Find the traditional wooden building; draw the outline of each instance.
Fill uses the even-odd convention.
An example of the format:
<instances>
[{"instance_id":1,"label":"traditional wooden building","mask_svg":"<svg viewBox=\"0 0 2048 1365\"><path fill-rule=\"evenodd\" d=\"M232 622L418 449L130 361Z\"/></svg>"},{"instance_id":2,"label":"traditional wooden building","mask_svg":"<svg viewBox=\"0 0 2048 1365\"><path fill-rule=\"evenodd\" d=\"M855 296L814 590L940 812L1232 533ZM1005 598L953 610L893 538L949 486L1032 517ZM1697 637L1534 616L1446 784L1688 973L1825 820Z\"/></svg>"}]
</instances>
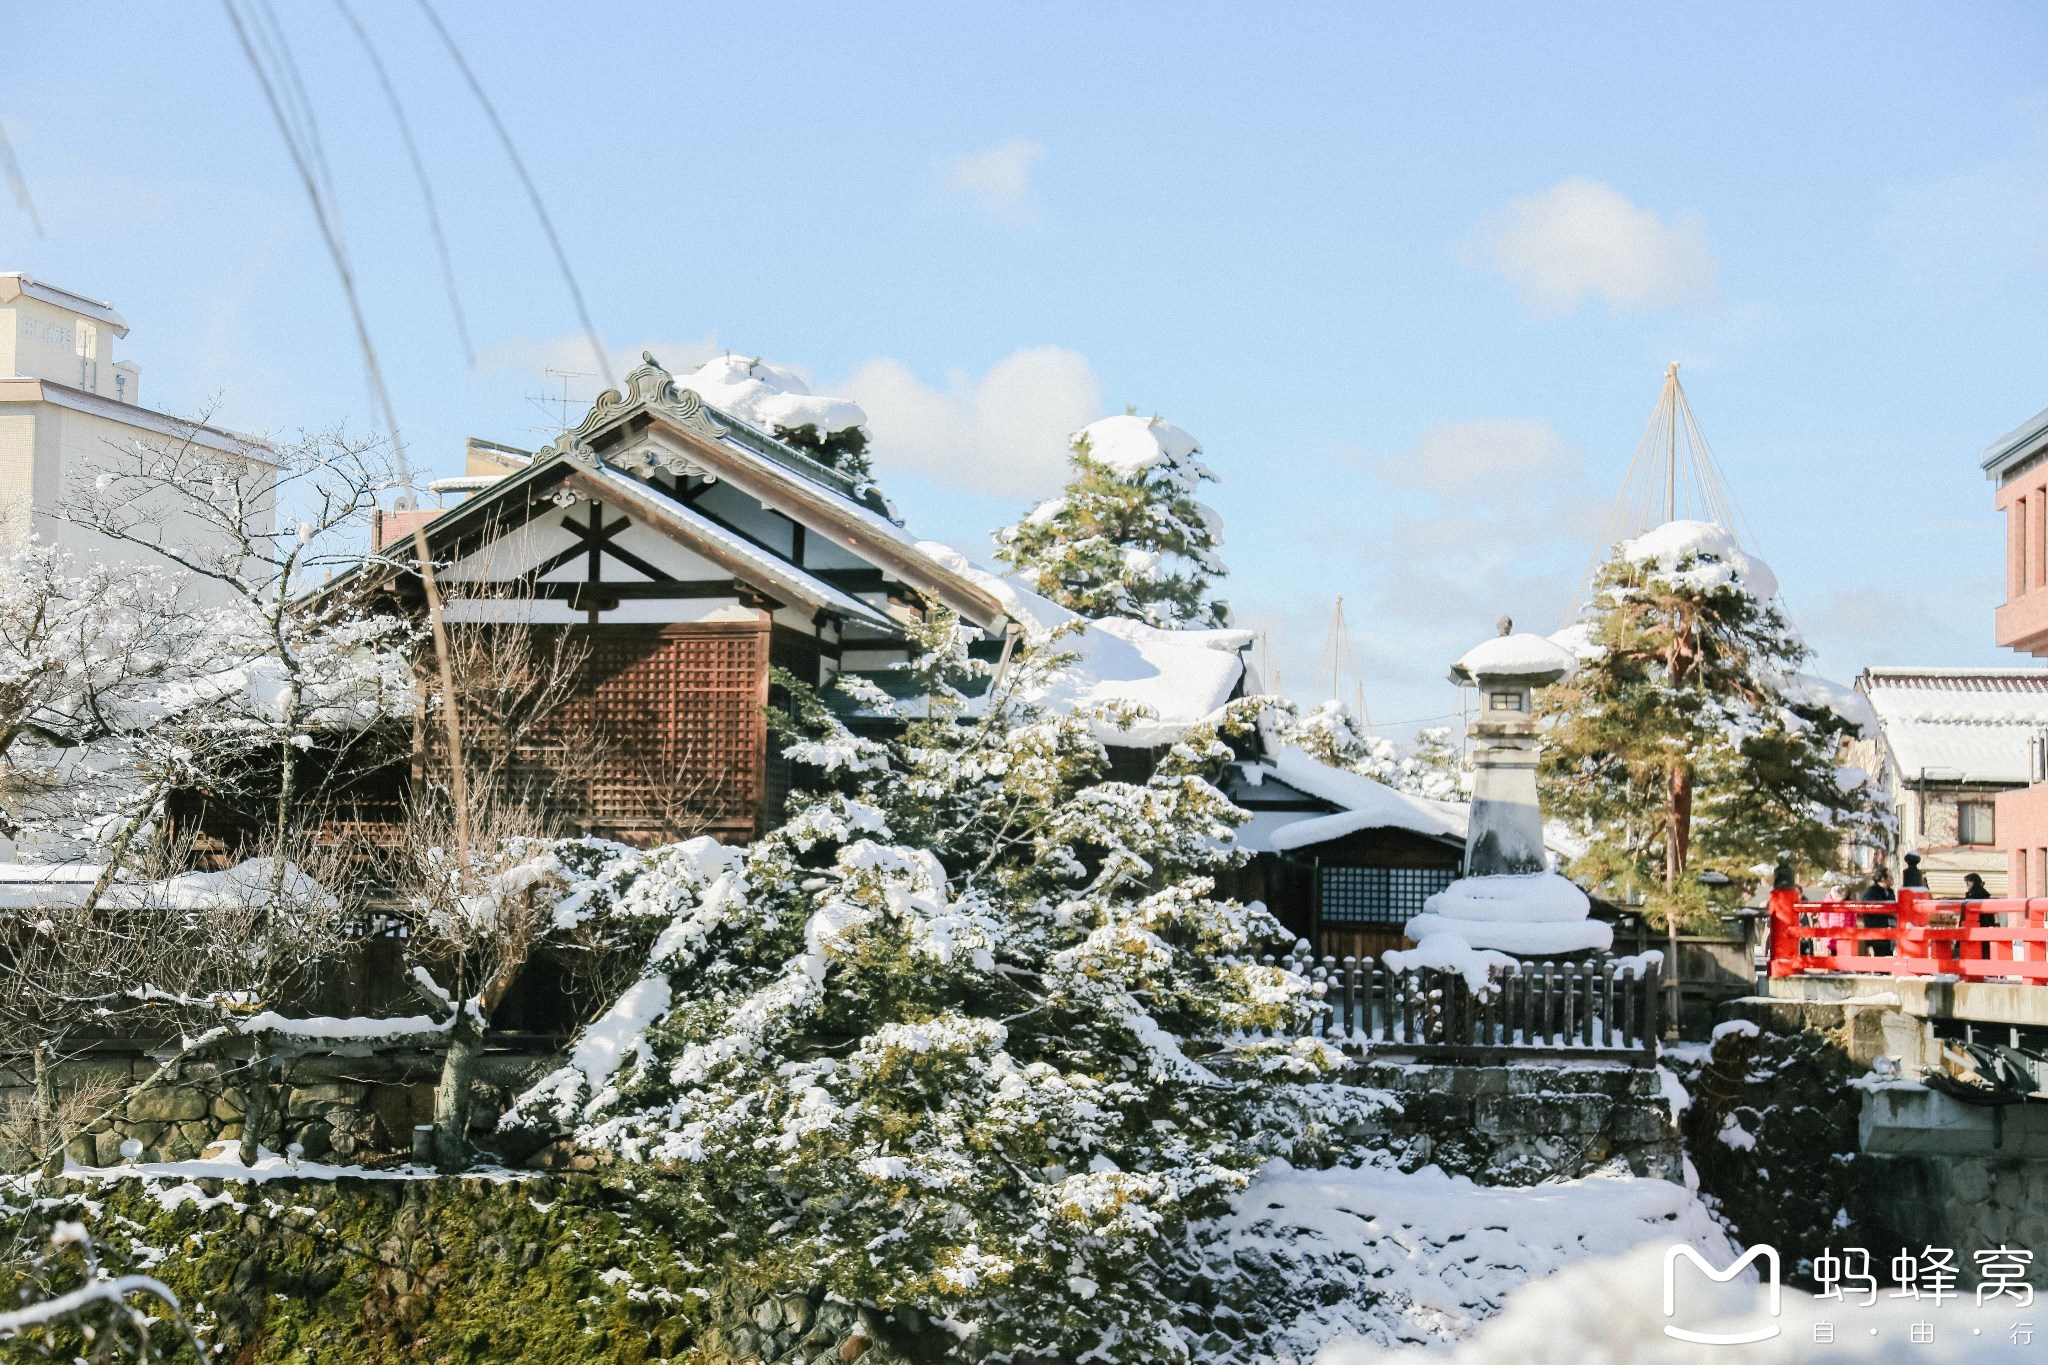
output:
<instances>
[{"instance_id":1,"label":"traditional wooden building","mask_svg":"<svg viewBox=\"0 0 2048 1365\"><path fill-rule=\"evenodd\" d=\"M879 491L774 436L704 405L649 357L627 376L625 394L607 390L575 428L529 458L491 446L487 471L458 481L469 496L460 506L426 514L424 529L451 622L503 622L577 633L586 678L562 725L601 741L612 756L587 793L589 830L636 843L674 837L677 800L690 804L698 827L728 841L751 839L777 815L789 778L764 722L772 666L820 686L842 671L883 670L910 657L907 632L933 605L951 609L997 644L1013 623L994 592L920 547L894 519ZM418 600L408 513L387 514L378 531L386 554L372 572Z\"/></svg>"}]
</instances>

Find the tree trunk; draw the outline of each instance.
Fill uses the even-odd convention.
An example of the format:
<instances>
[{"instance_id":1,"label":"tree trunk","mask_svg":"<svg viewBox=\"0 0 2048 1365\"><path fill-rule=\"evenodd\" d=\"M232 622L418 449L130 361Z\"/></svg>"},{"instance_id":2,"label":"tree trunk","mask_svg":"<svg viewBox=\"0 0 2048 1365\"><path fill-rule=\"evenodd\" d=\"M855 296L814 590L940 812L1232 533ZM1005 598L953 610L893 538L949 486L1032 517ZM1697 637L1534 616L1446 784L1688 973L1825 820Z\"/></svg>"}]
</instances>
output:
<instances>
[{"instance_id":1,"label":"tree trunk","mask_svg":"<svg viewBox=\"0 0 2048 1365\"><path fill-rule=\"evenodd\" d=\"M270 1076L271 1062L266 1042L260 1034L253 1038L249 1070L243 1089L244 1109L239 1154L244 1166L252 1166L259 1160L261 1131L267 1122L271 1096Z\"/></svg>"},{"instance_id":2,"label":"tree trunk","mask_svg":"<svg viewBox=\"0 0 2048 1365\"><path fill-rule=\"evenodd\" d=\"M469 1158L468 1133L472 1108L474 1076L482 1048L483 1034L475 1001L463 1001L451 1029L435 1103L435 1149L437 1166L445 1173L466 1168Z\"/></svg>"},{"instance_id":3,"label":"tree trunk","mask_svg":"<svg viewBox=\"0 0 2048 1365\"><path fill-rule=\"evenodd\" d=\"M1668 891L1675 891L1686 870L1689 857L1690 825L1693 801L1694 774L1688 765L1675 765L1669 771L1667 810L1665 886Z\"/></svg>"},{"instance_id":4,"label":"tree trunk","mask_svg":"<svg viewBox=\"0 0 2048 1365\"><path fill-rule=\"evenodd\" d=\"M47 1177L60 1174L64 1164L63 1135L58 1119L58 1094L54 1055L48 1040L38 1040L32 1051L33 1083L33 1112L36 1149L42 1171Z\"/></svg>"}]
</instances>

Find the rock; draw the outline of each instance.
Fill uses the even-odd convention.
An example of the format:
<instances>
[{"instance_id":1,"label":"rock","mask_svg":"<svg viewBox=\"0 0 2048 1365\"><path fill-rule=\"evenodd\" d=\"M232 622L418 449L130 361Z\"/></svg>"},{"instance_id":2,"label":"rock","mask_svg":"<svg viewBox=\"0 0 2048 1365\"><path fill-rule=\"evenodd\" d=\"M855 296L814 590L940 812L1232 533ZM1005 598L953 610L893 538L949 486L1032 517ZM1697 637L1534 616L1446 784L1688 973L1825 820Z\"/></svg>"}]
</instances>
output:
<instances>
[{"instance_id":1,"label":"rock","mask_svg":"<svg viewBox=\"0 0 2048 1365\"><path fill-rule=\"evenodd\" d=\"M214 1118L224 1121L239 1121L244 1115L246 1107L241 1092L234 1090L227 1090L215 1096L212 1101L211 1108Z\"/></svg>"},{"instance_id":2,"label":"rock","mask_svg":"<svg viewBox=\"0 0 2048 1365\"><path fill-rule=\"evenodd\" d=\"M120 1163L120 1144L124 1139L120 1133L107 1129L91 1136L92 1148L90 1155L82 1159L84 1164L106 1167Z\"/></svg>"},{"instance_id":3,"label":"rock","mask_svg":"<svg viewBox=\"0 0 2048 1365\"><path fill-rule=\"evenodd\" d=\"M871 1344L871 1339L858 1331L847 1337L840 1347L837 1353L842 1361L851 1362L858 1359L867 1352Z\"/></svg>"},{"instance_id":4,"label":"rock","mask_svg":"<svg viewBox=\"0 0 2048 1365\"><path fill-rule=\"evenodd\" d=\"M127 1116L132 1120L160 1123L194 1120L205 1117L209 1107L205 1096L195 1089L160 1087L130 1097L126 1107Z\"/></svg>"},{"instance_id":5,"label":"rock","mask_svg":"<svg viewBox=\"0 0 2048 1365\"><path fill-rule=\"evenodd\" d=\"M764 1297L753 1307L752 1318L762 1331L772 1333L783 1324L783 1316L780 1305L777 1300L771 1297Z\"/></svg>"},{"instance_id":6,"label":"rock","mask_svg":"<svg viewBox=\"0 0 2048 1365\"><path fill-rule=\"evenodd\" d=\"M782 1315L792 1333L801 1336L807 1331L812 1319L812 1311L809 1299L801 1295L789 1295L781 1301Z\"/></svg>"},{"instance_id":7,"label":"rock","mask_svg":"<svg viewBox=\"0 0 2048 1365\"><path fill-rule=\"evenodd\" d=\"M570 1139L562 1139L543 1147L528 1158L525 1164L528 1169L585 1172L596 1170L600 1163L595 1155L580 1151Z\"/></svg>"}]
</instances>

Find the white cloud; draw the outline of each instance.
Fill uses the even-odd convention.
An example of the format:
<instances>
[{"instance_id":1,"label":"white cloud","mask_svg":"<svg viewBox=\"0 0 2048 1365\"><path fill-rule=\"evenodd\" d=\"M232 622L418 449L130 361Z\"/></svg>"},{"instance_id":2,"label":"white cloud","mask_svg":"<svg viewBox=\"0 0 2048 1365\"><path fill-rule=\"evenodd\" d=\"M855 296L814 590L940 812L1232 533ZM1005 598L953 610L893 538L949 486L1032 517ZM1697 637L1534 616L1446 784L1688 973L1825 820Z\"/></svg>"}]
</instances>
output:
<instances>
[{"instance_id":1,"label":"white cloud","mask_svg":"<svg viewBox=\"0 0 2048 1365\"><path fill-rule=\"evenodd\" d=\"M1033 139L1019 135L974 152L946 159L939 167L938 198L966 203L991 220L1009 227L1042 227L1044 220L1033 195L1031 180L1036 165L1046 156L1046 148Z\"/></svg>"},{"instance_id":2,"label":"white cloud","mask_svg":"<svg viewBox=\"0 0 2048 1365\"><path fill-rule=\"evenodd\" d=\"M1584 177L1570 177L1539 193L1515 198L1482 219L1460 250L1467 263L1492 271L1517 288L1527 306L1540 314L1563 314L1596 296L1615 312L1669 307L1712 294L1717 266L1704 238L1703 221L1697 213L1681 213L1666 221L1609 186Z\"/></svg>"},{"instance_id":3,"label":"white cloud","mask_svg":"<svg viewBox=\"0 0 2048 1365\"><path fill-rule=\"evenodd\" d=\"M945 388L928 387L898 361L882 357L868 361L831 390L857 401L868 413L878 475L912 471L942 483L991 495L1033 498L1054 492L1065 476L1068 437L1102 412L1102 384L1084 356L1067 349L1047 346L1020 350L998 362L978 380L958 371L950 374Z\"/></svg>"},{"instance_id":4,"label":"white cloud","mask_svg":"<svg viewBox=\"0 0 2048 1365\"><path fill-rule=\"evenodd\" d=\"M1436 422L1427 428L1413 448L1379 461L1378 472L1396 485L1446 497L1477 498L1490 502L1520 499L1529 485L1583 472L1582 460L1547 421L1539 419L1478 419Z\"/></svg>"}]
</instances>

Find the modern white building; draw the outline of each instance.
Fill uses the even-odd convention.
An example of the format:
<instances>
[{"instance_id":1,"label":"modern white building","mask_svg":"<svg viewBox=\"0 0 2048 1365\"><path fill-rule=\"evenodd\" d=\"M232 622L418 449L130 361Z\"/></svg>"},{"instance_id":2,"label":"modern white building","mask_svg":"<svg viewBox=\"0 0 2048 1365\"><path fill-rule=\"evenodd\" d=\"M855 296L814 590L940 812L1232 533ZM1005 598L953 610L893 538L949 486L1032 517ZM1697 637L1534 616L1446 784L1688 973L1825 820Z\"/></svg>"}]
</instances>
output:
<instances>
[{"instance_id":1,"label":"modern white building","mask_svg":"<svg viewBox=\"0 0 2048 1365\"><path fill-rule=\"evenodd\" d=\"M1967 872L1978 872L1994 896L2008 893L2008 861L1996 820L1998 795L2026 788L2042 761L2041 740L2048 732L2048 668L1871 667L1855 682L1878 716L1879 734L1852 745L1852 760L1872 776L1897 817L1896 840L1890 861L1896 871L1906 852L1918 852L1931 889L1938 894L1959 895Z\"/></svg>"},{"instance_id":2,"label":"modern white building","mask_svg":"<svg viewBox=\"0 0 2048 1365\"><path fill-rule=\"evenodd\" d=\"M0 533L16 537L30 532L82 555L107 554L114 548L66 523L60 514L69 490L115 452L138 441L190 443L230 457L264 461L269 448L259 441L147 408L140 403L140 366L115 356L115 343L128 335L128 324L110 305L11 271L0 275Z\"/></svg>"}]
</instances>

